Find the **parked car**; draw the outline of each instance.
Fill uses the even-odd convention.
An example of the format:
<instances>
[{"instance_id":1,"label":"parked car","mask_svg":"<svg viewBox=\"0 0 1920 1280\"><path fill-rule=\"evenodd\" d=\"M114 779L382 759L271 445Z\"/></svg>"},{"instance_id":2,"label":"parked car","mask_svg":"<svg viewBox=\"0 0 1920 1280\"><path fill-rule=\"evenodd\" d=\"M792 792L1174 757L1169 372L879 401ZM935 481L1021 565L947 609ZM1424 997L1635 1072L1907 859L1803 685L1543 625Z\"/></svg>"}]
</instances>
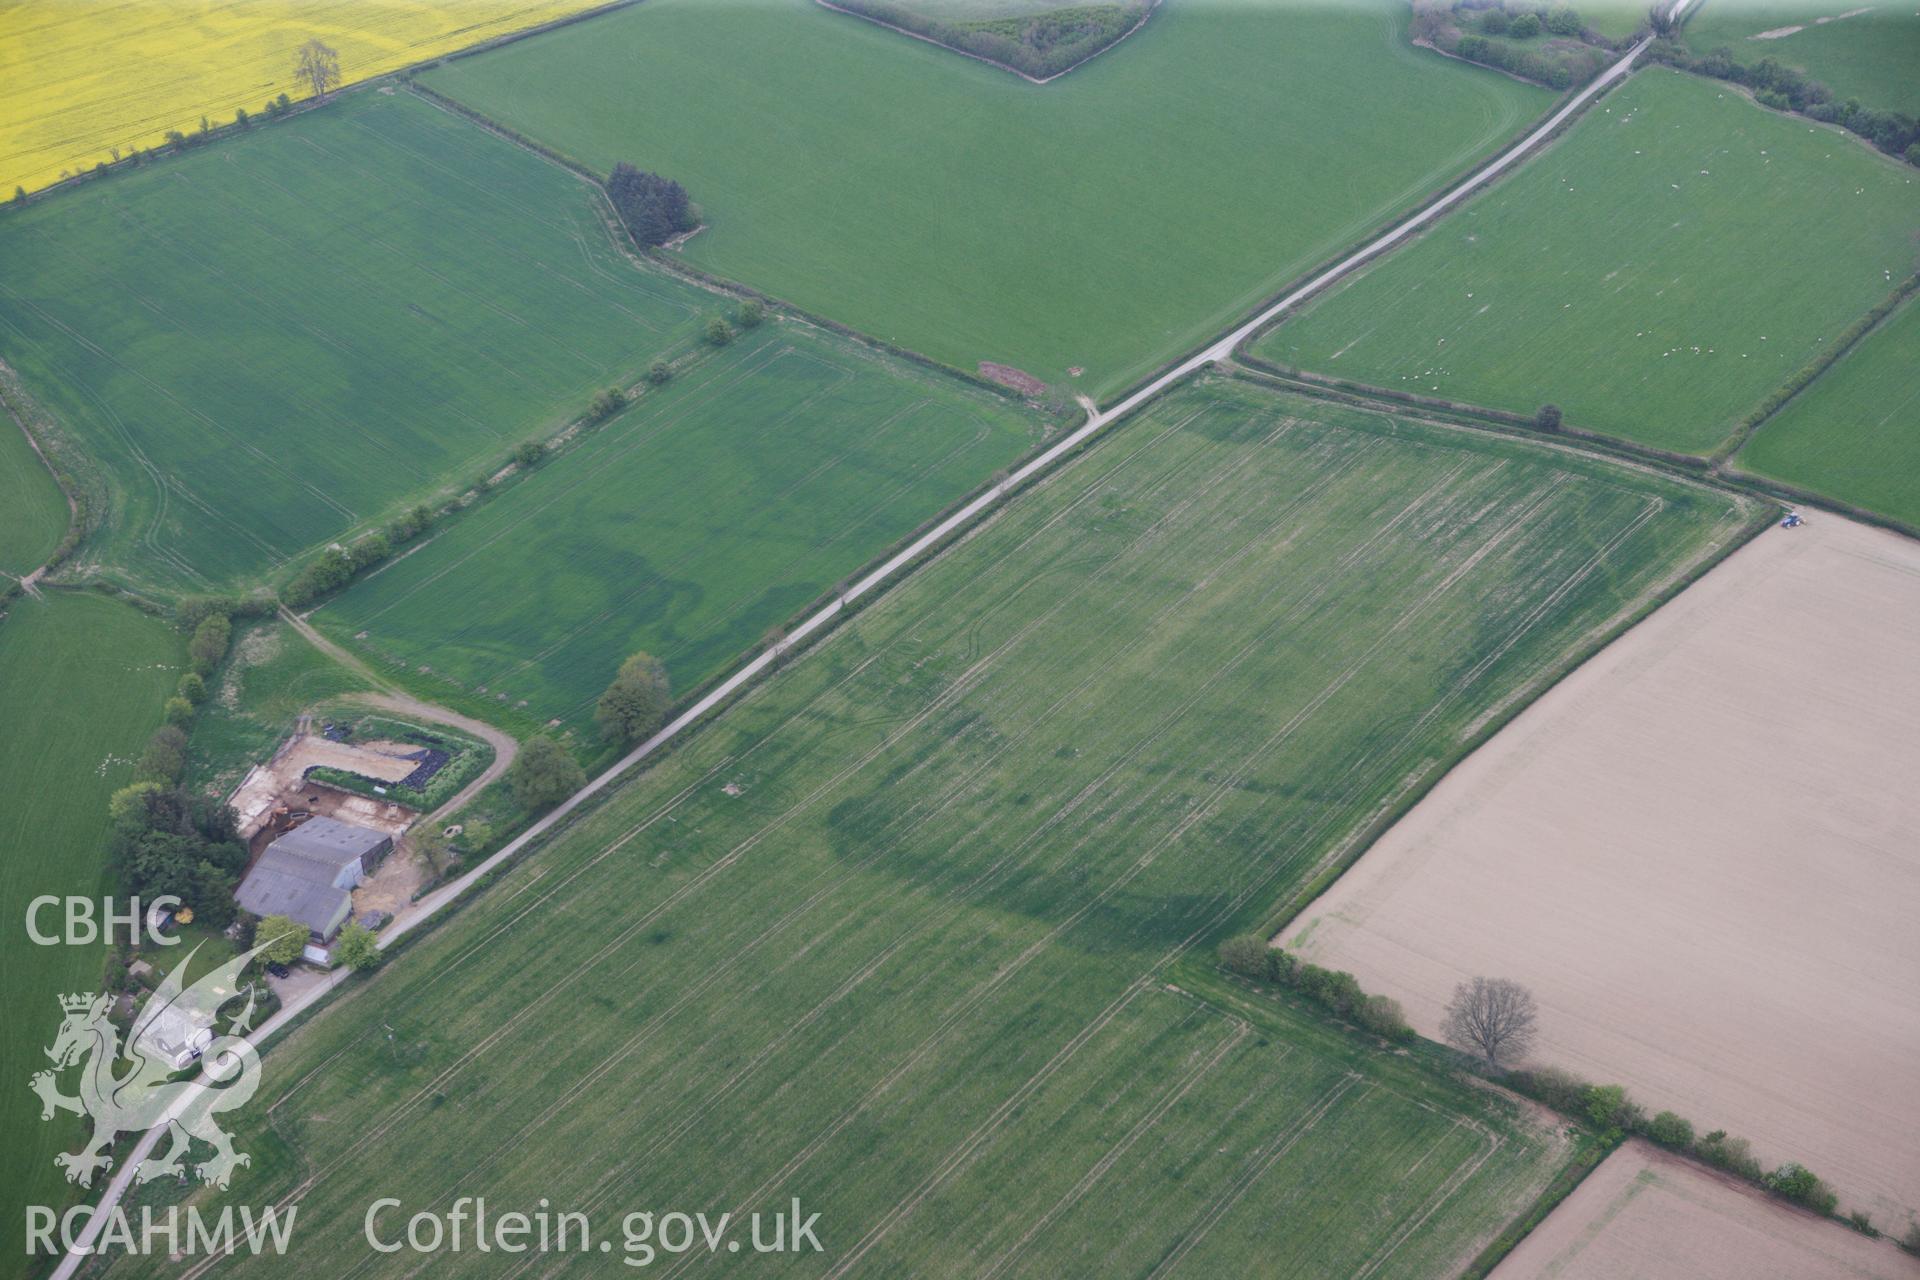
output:
<instances>
[{"instance_id":1,"label":"parked car","mask_svg":"<svg viewBox=\"0 0 1920 1280\"><path fill-rule=\"evenodd\" d=\"M266 967L267 973L276 978L284 979L290 976L291 970L285 964L275 961L270 961Z\"/></svg>"}]
</instances>

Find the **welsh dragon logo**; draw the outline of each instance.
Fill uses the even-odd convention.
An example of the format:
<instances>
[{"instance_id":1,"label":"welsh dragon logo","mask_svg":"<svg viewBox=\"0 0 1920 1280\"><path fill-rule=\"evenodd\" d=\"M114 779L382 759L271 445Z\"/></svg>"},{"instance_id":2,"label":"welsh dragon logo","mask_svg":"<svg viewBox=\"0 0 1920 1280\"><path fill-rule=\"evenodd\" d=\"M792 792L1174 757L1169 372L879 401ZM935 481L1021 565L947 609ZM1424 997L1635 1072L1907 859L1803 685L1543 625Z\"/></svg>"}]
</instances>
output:
<instances>
[{"instance_id":1,"label":"welsh dragon logo","mask_svg":"<svg viewBox=\"0 0 1920 1280\"><path fill-rule=\"evenodd\" d=\"M251 983L240 990L238 976L260 948L232 958L183 990L182 978L198 950L197 946L172 971L138 1012L124 1043L107 1015L110 997L85 993L59 996L64 1019L47 1054L54 1067L34 1073L29 1084L42 1100L42 1120L64 1110L92 1119L94 1130L80 1151L54 1157L69 1181L90 1187L94 1174L112 1167L111 1147L118 1133L139 1133L165 1122L171 1142L164 1155L142 1161L135 1173L136 1183L182 1172L182 1161L196 1138L214 1148L212 1158L192 1166L199 1179L224 1190L235 1167L251 1163L216 1121L216 1114L245 1105L258 1087L259 1059L246 1035L251 1031L255 1000ZM227 1034L213 1034L220 1010L245 995L245 1008L230 1018ZM60 1093L58 1074L77 1065L80 1069L78 1094Z\"/></svg>"}]
</instances>

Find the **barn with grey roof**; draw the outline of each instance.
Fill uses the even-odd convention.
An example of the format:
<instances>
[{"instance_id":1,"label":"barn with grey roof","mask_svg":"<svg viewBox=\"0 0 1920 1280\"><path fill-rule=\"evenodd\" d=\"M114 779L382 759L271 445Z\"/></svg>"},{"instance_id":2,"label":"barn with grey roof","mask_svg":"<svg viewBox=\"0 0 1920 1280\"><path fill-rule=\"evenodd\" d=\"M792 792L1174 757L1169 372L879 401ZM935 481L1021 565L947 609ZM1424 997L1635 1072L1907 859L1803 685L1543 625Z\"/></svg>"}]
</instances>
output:
<instances>
[{"instance_id":1,"label":"barn with grey roof","mask_svg":"<svg viewBox=\"0 0 1920 1280\"><path fill-rule=\"evenodd\" d=\"M283 915L307 927L322 944L331 940L351 914L351 893L392 849L392 838L388 834L325 817L315 817L273 840L243 879L235 895L240 907L258 916Z\"/></svg>"}]
</instances>

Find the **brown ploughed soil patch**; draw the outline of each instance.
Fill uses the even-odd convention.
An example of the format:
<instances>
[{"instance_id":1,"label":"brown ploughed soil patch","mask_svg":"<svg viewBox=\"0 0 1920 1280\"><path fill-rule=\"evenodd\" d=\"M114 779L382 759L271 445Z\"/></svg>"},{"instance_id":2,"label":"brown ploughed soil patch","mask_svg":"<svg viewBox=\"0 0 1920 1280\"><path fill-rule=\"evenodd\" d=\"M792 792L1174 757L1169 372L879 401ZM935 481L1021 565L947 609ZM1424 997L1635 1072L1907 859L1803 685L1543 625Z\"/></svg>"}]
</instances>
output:
<instances>
[{"instance_id":1,"label":"brown ploughed soil patch","mask_svg":"<svg viewBox=\"0 0 1920 1280\"><path fill-rule=\"evenodd\" d=\"M1026 396L1034 397L1044 394L1047 388L1044 382L1013 366L983 361L978 364L978 371L981 376L999 384L1015 390Z\"/></svg>"},{"instance_id":2,"label":"brown ploughed soil patch","mask_svg":"<svg viewBox=\"0 0 1920 1280\"><path fill-rule=\"evenodd\" d=\"M1885 1241L1874 1242L1842 1225L1790 1207L1748 1185L1697 1166L1636 1140L1618 1149L1508 1255L1492 1273L1491 1280L1817 1280L1907 1280L1920 1275L1920 1263Z\"/></svg>"},{"instance_id":3,"label":"brown ploughed soil patch","mask_svg":"<svg viewBox=\"0 0 1920 1280\"><path fill-rule=\"evenodd\" d=\"M1355 972L1365 987L1400 999L1417 1030L1435 1037L1453 985L1476 974L1511 977L1531 987L1541 1007L1534 1061L1625 1086L1642 1104L1750 1139L1762 1162L1801 1161L1882 1226L1902 1233L1920 1201L1920 784L1920 543L1816 513L1802 529L1770 529L1548 693L1454 771L1282 935L1306 960Z\"/></svg>"}]
</instances>

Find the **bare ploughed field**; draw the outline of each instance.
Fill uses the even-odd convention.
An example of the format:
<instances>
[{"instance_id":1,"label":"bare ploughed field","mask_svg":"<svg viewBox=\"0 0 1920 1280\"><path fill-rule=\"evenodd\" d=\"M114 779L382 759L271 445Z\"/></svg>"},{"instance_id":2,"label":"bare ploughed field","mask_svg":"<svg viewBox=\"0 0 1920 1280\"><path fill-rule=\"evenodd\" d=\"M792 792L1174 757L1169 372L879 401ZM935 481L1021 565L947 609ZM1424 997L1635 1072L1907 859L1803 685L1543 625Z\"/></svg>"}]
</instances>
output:
<instances>
[{"instance_id":1,"label":"bare ploughed field","mask_svg":"<svg viewBox=\"0 0 1920 1280\"><path fill-rule=\"evenodd\" d=\"M1761 1161L1800 1160L1883 1227L1903 1232L1920 1198L1920 543L1819 514L1800 530L1771 529L1557 686L1451 774L1282 936L1308 960L1354 971L1366 987L1398 998L1421 1033L1434 1037L1453 985L1475 974L1512 977L1532 987L1542 1009L1533 1061L1565 1067L1593 1081L1623 1083L1647 1109L1673 1108L1697 1126L1749 1137Z\"/></svg>"},{"instance_id":2,"label":"bare ploughed field","mask_svg":"<svg viewBox=\"0 0 1920 1280\"><path fill-rule=\"evenodd\" d=\"M1920 1263L1884 1241L1874 1242L1844 1226L1782 1204L1749 1185L1702 1168L1636 1140L1618 1149L1500 1263L1490 1280L1778 1280L1907 1280L1920 1275Z\"/></svg>"}]
</instances>

